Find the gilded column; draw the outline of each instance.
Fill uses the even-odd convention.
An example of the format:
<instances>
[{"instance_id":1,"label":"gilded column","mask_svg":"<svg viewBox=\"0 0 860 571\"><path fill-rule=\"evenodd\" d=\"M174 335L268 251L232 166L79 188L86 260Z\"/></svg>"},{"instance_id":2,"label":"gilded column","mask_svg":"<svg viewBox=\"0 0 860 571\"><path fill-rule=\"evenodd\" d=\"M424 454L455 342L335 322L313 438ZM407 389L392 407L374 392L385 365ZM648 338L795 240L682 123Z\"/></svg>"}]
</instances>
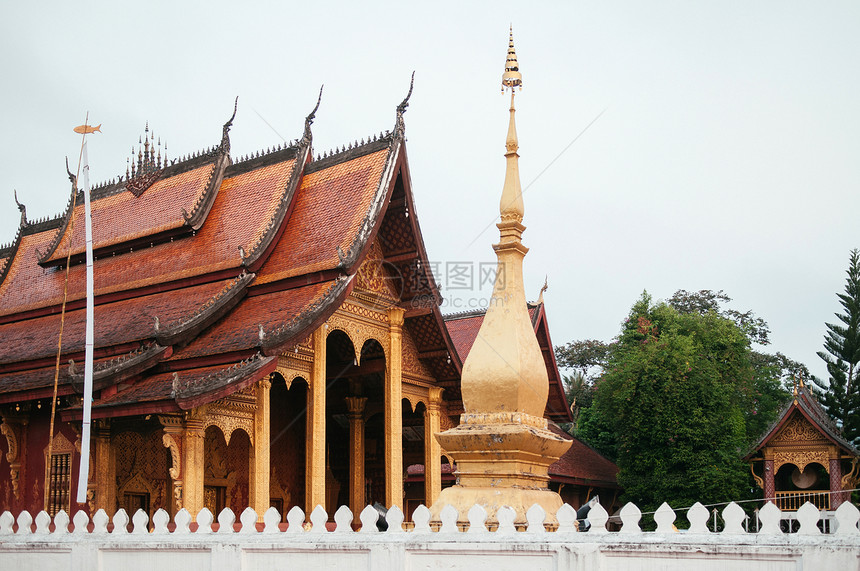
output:
<instances>
[{"instance_id":1,"label":"gilded column","mask_svg":"<svg viewBox=\"0 0 860 571\"><path fill-rule=\"evenodd\" d=\"M112 516L116 510L116 490L115 467L115 457L111 448L110 439L110 424L108 419L101 419L97 424L94 436L95 444L95 505L96 509L104 509L107 514Z\"/></svg>"},{"instance_id":2,"label":"gilded column","mask_svg":"<svg viewBox=\"0 0 860 571\"><path fill-rule=\"evenodd\" d=\"M326 326L324 325L314 332L313 337L314 353L312 373L309 385L307 400L306 429L306 451L305 510L308 516L317 505L325 506L325 470L326 422L325 416L326 400Z\"/></svg>"},{"instance_id":3,"label":"gilded column","mask_svg":"<svg viewBox=\"0 0 860 571\"><path fill-rule=\"evenodd\" d=\"M402 509L403 491L402 428L402 367L402 328L405 310L401 308L393 307L388 310L390 347L389 354L386 364L384 399L385 417L385 470L386 508L396 505Z\"/></svg>"},{"instance_id":4,"label":"gilded column","mask_svg":"<svg viewBox=\"0 0 860 571\"><path fill-rule=\"evenodd\" d=\"M200 510L204 507L204 430L202 418L189 418L186 422L183 451L184 459L184 482L183 505L195 519ZM219 514L213 514L216 518Z\"/></svg>"},{"instance_id":5,"label":"gilded column","mask_svg":"<svg viewBox=\"0 0 860 571\"><path fill-rule=\"evenodd\" d=\"M357 516L366 505L365 492L365 448L364 425L364 412L367 398L351 396L346 398L348 410L350 440L349 445L349 463L350 467L349 478L349 506L357 521Z\"/></svg>"},{"instance_id":6,"label":"gilded column","mask_svg":"<svg viewBox=\"0 0 860 571\"><path fill-rule=\"evenodd\" d=\"M435 436L440 430L440 416L442 388L429 388L429 397L424 416L424 463L425 485L425 505L433 505L441 492L441 447Z\"/></svg>"},{"instance_id":7,"label":"gilded column","mask_svg":"<svg viewBox=\"0 0 860 571\"><path fill-rule=\"evenodd\" d=\"M271 381L267 378L256 382L256 409L254 419L254 435L253 460L249 482L249 493L251 506L258 515L258 520L261 521L265 512L270 506L270 397Z\"/></svg>"}]
</instances>

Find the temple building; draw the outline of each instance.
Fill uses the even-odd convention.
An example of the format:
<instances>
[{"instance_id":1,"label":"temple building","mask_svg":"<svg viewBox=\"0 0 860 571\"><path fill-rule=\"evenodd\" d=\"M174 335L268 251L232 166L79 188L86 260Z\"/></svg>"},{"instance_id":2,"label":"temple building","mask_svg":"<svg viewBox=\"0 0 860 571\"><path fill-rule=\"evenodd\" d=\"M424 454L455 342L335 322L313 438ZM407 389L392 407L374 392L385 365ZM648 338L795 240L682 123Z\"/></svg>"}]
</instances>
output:
<instances>
[{"instance_id":1,"label":"temple building","mask_svg":"<svg viewBox=\"0 0 860 571\"><path fill-rule=\"evenodd\" d=\"M807 501L812 502L820 511L831 512L844 502L850 501L850 492L860 479L857 449L842 437L840 430L826 413L802 380L794 389L792 397L783 408L775 421L746 457L758 487L762 489L766 500L772 501L784 512L795 512Z\"/></svg>"},{"instance_id":2,"label":"temple building","mask_svg":"<svg viewBox=\"0 0 860 571\"><path fill-rule=\"evenodd\" d=\"M73 502L80 460L85 312L83 193L73 175L69 204L60 217L29 222L22 207L21 224L12 244L0 250L0 504L0 512L117 509L169 512L253 508L260 514L273 505L283 514L292 506L324 506L330 515L342 503L357 513L367 504L399 505L409 513L419 503L432 504L457 472L433 435L457 425L463 409L459 378L470 344L466 317L443 318L439 288L432 274L414 204L405 140L407 97L397 108L394 129L314 157L312 129L316 108L307 116L302 134L295 142L239 159L230 156L230 117L216 146L192 156L168 160L149 133L124 177L92 188L95 309L93 430L86 506ZM543 304L530 307L550 378L545 418L559 423L571 420L550 343Z\"/></svg>"}]
</instances>

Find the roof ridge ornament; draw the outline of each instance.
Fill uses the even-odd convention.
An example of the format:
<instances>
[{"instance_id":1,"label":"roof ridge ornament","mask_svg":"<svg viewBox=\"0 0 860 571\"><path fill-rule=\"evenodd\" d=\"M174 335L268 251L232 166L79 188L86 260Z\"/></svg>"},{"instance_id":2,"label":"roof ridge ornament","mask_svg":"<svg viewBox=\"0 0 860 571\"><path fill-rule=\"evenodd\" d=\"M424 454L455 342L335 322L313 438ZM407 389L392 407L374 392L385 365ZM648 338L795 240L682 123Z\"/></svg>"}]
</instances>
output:
<instances>
[{"instance_id":1,"label":"roof ridge ornament","mask_svg":"<svg viewBox=\"0 0 860 571\"><path fill-rule=\"evenodd\" d=\"M320 106L324 85L322 84L319 92L318 99L315 106L308 116L305 117L305 125L302 139L301 140L302 145L310 144L312 141L312 133L311 126L315 118L315 115Z\"/></svg>"},{"instance_id":2,"label":"roof ridge ornament","mask_svg":"<svg viewBox=\"0 0 860 571\"><path fill-rule=\"evenodd\" d=\"M23 227L28 225L27 217L26 212L26 206L18 201L17 196L17 190L13 188L13 194L15 202L21 214L20 226Z\"/></svg>"},{"instance_id":3,"label":"roof ridge ornament","mask_svg":"<svg viewBox=\"0 0 860 571\"><path fill-rule=\"evenodd\" d=\"M44 253L35 247L35 252L40 264L47 261L55 252L59 246L63 236L68 228L74 207L76 206L77 193L78 191L77 186L76 175L72 173L69 167L68 157L66 155L65 161L68 177L71 184L71 193L67 203L65 213L62 215L63 221Z\"/></svg>"},{"instance_id":4,"label":"roof ridge ornament","mask_svg":"<svg viewBox=\"0 0 860 571\"><path fill-rule=\"evenodd\" d=\"M228 121L223 125L222 132L222 138L219 151L229 155L230 149L230 145L229 132L235 118L237 112L238 102L238 96L236 96L234 103L234 110L232 115Z\"/></svg>"},{"instance_id":5,"label":"roof ridge ornament","mask_svg":"<svg viewBox=\"0 0 860 571\"><path fill-rule=\"evenodd\" d=\"M139 145L136 162L134 146L131 150L131 157L127 159L126 181L125 188L137 198L159 179L168 162L166 140L164 146L164 156L162 160L160 136L156 141L154 131L150 129L146 120L144 136L139 137Z\"/></svg>"},{"instance_id":6,"label":"roof ridge ornament","mask_svg":"<svg viewBox=\"0 0 860 571\"><path fill-rule=\"evenodd\" d=\"M73 186L73 192L76 191L76 175L74 175L71 171L69 167L68 157L66 155L65 160L66 168L68 177Z\"/></svg>"},{"instance_id":7,"label":"roof ridge ornament","mask_svg":"<svg viewBox=\"0 0 860 571\"><path fill-rule=\"evenodd\" d=\"M545 278L545 282L542 287L541 287L537 304L540 305L544 303L543 295L548 289L548 275L546 275Z\"/></svg>"},{"instance_id":8,"label":"roof ridge ornament","mask_svg":"<svg viewBox=\"0 0 860 571\"><path fill-rule=\"evenodd\" d=\"M396 108L396 114L395 137L402 137L405 132L405 126L404 115L407 108L413 91L414 83L415 71L413 70L411 77L409 89L406 96Z\"/></svg>"}]
</instances>

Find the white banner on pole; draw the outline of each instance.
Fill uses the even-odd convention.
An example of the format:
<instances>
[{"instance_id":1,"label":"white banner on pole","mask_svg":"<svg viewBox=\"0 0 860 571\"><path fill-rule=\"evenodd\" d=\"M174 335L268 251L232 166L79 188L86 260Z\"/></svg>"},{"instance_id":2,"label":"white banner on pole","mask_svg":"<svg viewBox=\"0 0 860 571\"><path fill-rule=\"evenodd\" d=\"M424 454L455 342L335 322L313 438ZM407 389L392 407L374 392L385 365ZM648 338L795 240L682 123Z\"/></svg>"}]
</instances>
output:
<instances>
[{"instance_id":1,"label":"white banner on pole","mask_svg":"<svg viewBox=\"0 0 860 571\"><path fill-rule=\"evenodd\" d=\"M89 170L86 140L82 148L85 210L86 271L86 318L83 411L80 464L77 495L76 501L80 504L86 503L89 474L89 468L91 421L91 412L93 385L93 356L94 340L93 325L94 311L93 288L93 261L90 201Z\"/></svg>"}]
</instances>

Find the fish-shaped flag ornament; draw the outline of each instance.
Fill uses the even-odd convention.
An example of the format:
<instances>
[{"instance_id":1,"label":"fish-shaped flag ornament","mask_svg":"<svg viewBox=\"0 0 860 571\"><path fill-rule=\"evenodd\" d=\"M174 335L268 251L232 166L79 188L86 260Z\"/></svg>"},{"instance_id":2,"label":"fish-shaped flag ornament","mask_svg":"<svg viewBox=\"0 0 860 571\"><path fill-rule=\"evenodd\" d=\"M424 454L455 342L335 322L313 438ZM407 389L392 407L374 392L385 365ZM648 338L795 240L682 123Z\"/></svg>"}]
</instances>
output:
<instances>
[{"instance_id":1,"label":"fish-shaped flag ornament","mask_svg":"<svg viewBox=\"0 0 860 571\"><path fill-rule=\"evenodd\" d=\"M100 130L101 124L95 127L91 126L85 124L85 125L78 126L74 128L74 132L81 134L88 134L96 132L101 132Z\"/></svg>"}]
</instances>

